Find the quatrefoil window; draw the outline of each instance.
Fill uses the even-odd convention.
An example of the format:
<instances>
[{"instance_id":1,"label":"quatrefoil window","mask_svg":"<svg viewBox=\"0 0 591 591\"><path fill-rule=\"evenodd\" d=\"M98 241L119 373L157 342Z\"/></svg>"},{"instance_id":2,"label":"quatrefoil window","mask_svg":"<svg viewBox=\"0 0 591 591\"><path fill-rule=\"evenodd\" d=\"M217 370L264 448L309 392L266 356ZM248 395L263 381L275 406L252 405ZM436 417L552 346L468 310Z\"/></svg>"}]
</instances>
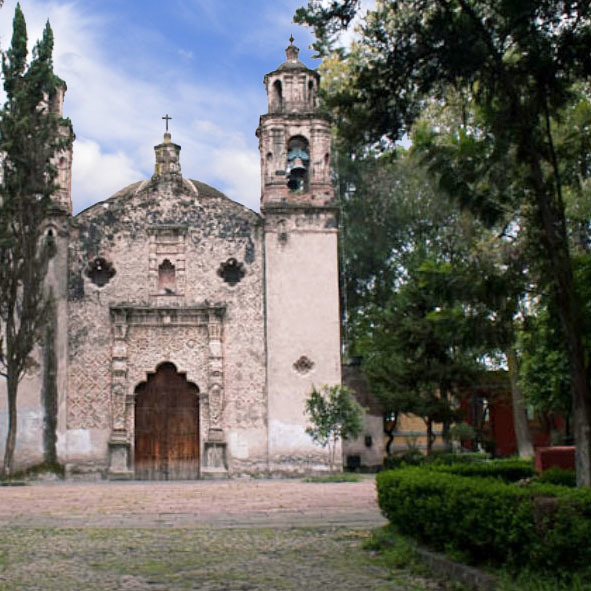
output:
<instances>
[{"instance_id":1,"label":"quatrefoil window","mask_svg":"<svg viewBox=\"0 0 591 591\"><path fill-rule=\"evenodd\" d=\"M240 282L245 274L244 264L239 262L234 258L230 258L225 262L221 264L217 272L217 273L225 282L232 286L233 286Z\"/></svg>"},{"instance_id":2,"label":"quatrefoil window","mask_svg":"<svg viewBox=\"0 0 591 591\"><path fill-rule=\"evenodd\" d=\"M307 356L303 355L293 364L293 368L299 373L302 374L306 374L310 372L313 368L315 364Z\"/></svg>"},{"instance_id":3,"label":"quatrefoil window","mask_svg":"<svg viewBox=\"0 0 591 591\"><path fill-rule=\"evenodd\" d=\"M86 272L86 274L90 281L99 287L102 287L107 284L116 273L116 272L112 264L103 257L97 257L89 263Z\"/></svg>"}]
</instances>

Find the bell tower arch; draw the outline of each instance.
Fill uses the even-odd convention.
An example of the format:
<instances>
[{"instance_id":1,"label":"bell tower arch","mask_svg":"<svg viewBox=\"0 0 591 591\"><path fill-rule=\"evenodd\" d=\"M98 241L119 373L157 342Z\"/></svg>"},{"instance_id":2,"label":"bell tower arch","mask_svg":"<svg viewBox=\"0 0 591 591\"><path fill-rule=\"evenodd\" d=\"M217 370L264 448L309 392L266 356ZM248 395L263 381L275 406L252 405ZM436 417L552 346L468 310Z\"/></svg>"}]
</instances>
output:
<instances>
[{"instance_id":1,"label":"bell tower arch","mask_svg":"<svg viewBox=\"0 0 591 591\"><path fill-rule=\"evenodd\" d=\"M261 116L258 131L262 178L261 209L265 225L266 319L267 350L268 438L269 469L274 472L302 472L327 468L325 451L314 444L306 431L305 402L313 386L341 384L339 299L337 245L337 206L329 167L331 142L330 125L326 117L317 112L317 93L320 75L299 60L299 50L291 39L286 51L286 61L264 78L268 99L268 112Z\"/></svg>"}]
</instances>

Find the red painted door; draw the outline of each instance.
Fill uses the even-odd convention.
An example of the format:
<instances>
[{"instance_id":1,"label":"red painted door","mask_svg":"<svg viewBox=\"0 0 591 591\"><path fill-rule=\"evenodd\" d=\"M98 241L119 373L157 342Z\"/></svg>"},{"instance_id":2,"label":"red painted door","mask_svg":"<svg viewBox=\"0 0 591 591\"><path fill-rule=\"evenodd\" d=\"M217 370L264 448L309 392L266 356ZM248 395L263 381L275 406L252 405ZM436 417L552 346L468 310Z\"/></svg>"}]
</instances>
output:
<instances>
[{"instance_id":1,"label":"red painted door","mask_svg":"<svg viewBox=\"0 0 591 591\"><path fill-rule=\"evenodd\" d=\"M149 376L148 381L140 384L136 390L135 407L135 475L137 479L148 480L174 480L197 479L199 471L199 421L198 390L196 386L186 381L185 377L177 372L173 364L162 364L155 374Z\"/></svg>"}]
</instances>

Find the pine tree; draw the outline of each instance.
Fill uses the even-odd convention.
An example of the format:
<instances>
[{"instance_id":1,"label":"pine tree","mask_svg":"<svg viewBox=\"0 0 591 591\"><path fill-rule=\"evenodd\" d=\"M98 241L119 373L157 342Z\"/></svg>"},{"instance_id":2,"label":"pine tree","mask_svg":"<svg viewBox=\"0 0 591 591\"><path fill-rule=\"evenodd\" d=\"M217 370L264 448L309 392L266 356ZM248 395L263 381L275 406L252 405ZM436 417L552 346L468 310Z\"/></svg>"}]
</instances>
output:
<instances>
[{"instance_id":1,"label":"pine tree","mask_svg":"<svg viewBox=\"0 0 591 591\"><path fill-rule=\"evenodd\" d=\"M18 3L13 22L13 34L10 48L2 56L2 71L7 100L0 114L0 153L2 157L0 187L0 374L5 378L8 401L8 426L2 476L7 478L11 474L17 434L17 398L19 383L33 359L32 355L45 326L50 300L44 286L48 263L56 249L50 232L46 234L44 224L52 203L51 198L57 187L55 181L57 171L53 161L57 153L68 145L70 135L60 135L60 127L64 122L50 109L57 91L64 83L52 73L53 34L48 22L45 28L42 39L35 45L31 62L27 65L27 36L25 19Z\"/></svg>"}]
</instances>

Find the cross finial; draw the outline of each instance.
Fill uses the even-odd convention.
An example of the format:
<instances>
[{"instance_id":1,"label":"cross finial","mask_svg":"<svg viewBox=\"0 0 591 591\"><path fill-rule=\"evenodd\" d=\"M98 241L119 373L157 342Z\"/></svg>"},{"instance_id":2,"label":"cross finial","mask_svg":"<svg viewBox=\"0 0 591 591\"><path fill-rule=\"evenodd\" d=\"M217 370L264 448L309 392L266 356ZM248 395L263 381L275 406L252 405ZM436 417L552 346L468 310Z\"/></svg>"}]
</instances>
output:
<instances>
[{"instance_id":1,"label":"cross finial","mask_svg":"<svg viewBox=\"0 0 591 591\"><path fill-rule=\"evenodd\" d=\"M169 117L167 113L165 117L162 117L162 119L166 120L166 130L168 133L168 123L172 118L173 117Z\"/></svg>"},{"instance_id":2,"label":"cross finial","mask_svg":"<svg viewBox=\"0 0 591 591\"><path fill-rule=\"evenodd\" d=\"M290 40L289 38L290 44L292 44L293 46L294 39L293 35L294 34L290 35Z\"/></svg>"}]
</instances>

